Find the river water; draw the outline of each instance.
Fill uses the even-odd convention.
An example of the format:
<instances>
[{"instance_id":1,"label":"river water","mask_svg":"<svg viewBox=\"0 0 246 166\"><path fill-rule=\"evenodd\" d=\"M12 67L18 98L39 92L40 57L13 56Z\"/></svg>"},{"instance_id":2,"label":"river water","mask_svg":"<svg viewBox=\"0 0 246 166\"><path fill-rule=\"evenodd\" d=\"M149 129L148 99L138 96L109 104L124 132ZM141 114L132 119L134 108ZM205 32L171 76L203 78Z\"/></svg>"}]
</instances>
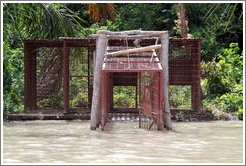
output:
<instances>
[{"instance_id":1,"label":"river water","mask_svg":"<svg viewBox=\"0 0 246 166\"><path fill-rule=\"evenodd\" d=\"M243 163L243 121L225 121L203 122L179 122L173 123L173 131L166 130L162 132L139 129L137 122L111 122L107 124L104 132L99 130L93 131L89 130L90 125L90 121L28 121L24 122L3 122L3 163L72 163L155 163L153 164L164 163Z\"/></svg>"}]
</instances>

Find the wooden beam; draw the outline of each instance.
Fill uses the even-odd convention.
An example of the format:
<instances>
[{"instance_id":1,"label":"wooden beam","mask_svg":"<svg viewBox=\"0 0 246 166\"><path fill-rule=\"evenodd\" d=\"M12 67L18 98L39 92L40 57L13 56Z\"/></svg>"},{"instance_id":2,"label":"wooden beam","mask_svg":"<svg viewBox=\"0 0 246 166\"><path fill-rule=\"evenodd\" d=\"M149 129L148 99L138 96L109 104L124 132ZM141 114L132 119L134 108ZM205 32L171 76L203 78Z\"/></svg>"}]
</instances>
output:
<instances>
[{"instance_id":1,"label":"wooden beam","mask_svg":"<svg viewBox=\"0 0 246 166\"><path fill-rule=\"evenodd\" d=\"M159 49L163 46L159 45L153 45L151 46L143 47L131 49L124 50L115 52L113 52L105 54L105 56L109 56L113 57L121 55L125 55L131 53L140 53L148 51L152 51L154 49Z\"/></svg>"},{"instance_id":2,"label":"wooden beam","mask_svg":"<svg viewBox=\"0 0 246 166\"><path fill-rule=\"evenodd\" d=\"M164 109L164 126L169 130L173 129L172 128L171 120L171 116L169 102L169 74L168 61L168 57L169 39L169 34L163 34L161 38L161 43L162 47L161 54L161 62L164 70L163 71L163 91Z\"/></svg>"},{"instance_id":3,"label":"wooden beam","mask_svg":"<svg viewBox=\"0 0 246 166\"><path fill-rule=\"evenodd\" d=\"M105 36L109 39L138 39L149 38L153 37L152 38L156 36L155 34L151 34L147 35L107 35ZM98 38L98 34L91 34L91 37L94 38Z\"/></svg>"},{"instance_id":4,"label":"wooden beam","mask_svg":"<svg viewBox=\"0 0 246 166\"><path fill-rule=\"evenodd\" d=\"M92 130L96 130L97 125L99 122L99 120L98 115L100 111L100 107L101 89L101 67L103 63L104 54L106 49L106 35L102 34L100 34L98 40L97 39L96 54L96 59L94 71L93 88L93 93L91 111L91 118L90 129Z\"/></svg>"},{"instance_id":5,"label":"wooden beam","mask_svg":"<svg viewBox=\"0 0 246 166\"><path fill-rule=\"evenodd\" d=\"M125 31L113 32L105 30L100 30L96 32L96 34L100 34L111 35L132 35L136 34L141 35L152 35L159 36L164 34L168 34L168 31L149 31L133 30Z\"/></svg>"}]
</instances>

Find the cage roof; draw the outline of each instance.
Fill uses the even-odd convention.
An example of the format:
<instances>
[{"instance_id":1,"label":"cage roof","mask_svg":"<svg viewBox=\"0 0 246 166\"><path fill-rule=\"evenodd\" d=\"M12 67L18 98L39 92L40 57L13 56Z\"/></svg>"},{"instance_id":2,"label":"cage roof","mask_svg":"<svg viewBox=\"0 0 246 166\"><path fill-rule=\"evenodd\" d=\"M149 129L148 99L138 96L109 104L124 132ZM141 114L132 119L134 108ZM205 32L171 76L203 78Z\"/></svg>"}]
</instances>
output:
<instances>
[{"instance_id":1,"label":"cage roof","mask_svg":"<svg viewBox=\"0 0 246 166\"><path fill-rule=\"evenodd\" d=\"M159 60L159 57L151 51L147 51L149 52L137 53L132 53L127 55L123 55L115 57L105 57L104 60L102 67L103 72L104 71L113 72L129 72L158 71L163 69L161 64ZM108 46L107 48L107 52L112 52L117 51L124 50L128 48L136 48L134 47L127 47L127 48L123 46Z\"/></svg>"}]
</instances>

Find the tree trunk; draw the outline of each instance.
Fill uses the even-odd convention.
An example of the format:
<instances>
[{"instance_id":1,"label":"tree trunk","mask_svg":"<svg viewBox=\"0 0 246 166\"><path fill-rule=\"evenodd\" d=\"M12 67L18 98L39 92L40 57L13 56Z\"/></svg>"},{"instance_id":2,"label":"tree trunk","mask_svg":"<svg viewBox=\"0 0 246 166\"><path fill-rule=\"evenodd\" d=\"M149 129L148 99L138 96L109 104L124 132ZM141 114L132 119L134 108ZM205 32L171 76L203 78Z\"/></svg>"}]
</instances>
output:
<instances>
[{"instance_id":1,"label":"tree trunk","mask_svg":"<svg viewBox=\"0 0 246 166\"><path fill-rule=\"evenodd\" d=\"M97 39L96 54L96 59L94 71L93 88L93 93L91 111L91 120L90 129L92 130L96 130L96 128L99 123L100 107L101 89L101 67L103 63L103 60L106 48L106 35L102 34L100 34L98 40Z\"/></svg>"},{"instance_id":2,"label":"tree trunk","mask_svg":"<svg viewBox=\"0 0 246 166\"><path fill-rule=\"evenodd\" d=\"M171 116L169 102L169 76L168 61L168 57L169 39L169 35L167 34L163 34L161 38L162 51L161 52L161 62L164 70L163 73L163 90L164 108L164 126L169 130L173 129L172 128L171 120Z\"/></svg>"}]
</instances>

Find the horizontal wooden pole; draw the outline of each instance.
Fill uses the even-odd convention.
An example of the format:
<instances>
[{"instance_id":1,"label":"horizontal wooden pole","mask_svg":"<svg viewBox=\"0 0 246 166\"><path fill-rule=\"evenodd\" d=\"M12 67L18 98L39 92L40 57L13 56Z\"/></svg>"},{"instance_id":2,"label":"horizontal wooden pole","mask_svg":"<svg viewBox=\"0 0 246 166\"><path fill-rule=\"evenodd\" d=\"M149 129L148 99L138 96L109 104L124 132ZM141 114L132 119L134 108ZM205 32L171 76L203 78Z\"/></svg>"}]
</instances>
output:
<instances>
[{"instance_id":1,"label":"horizontal wooden pole","mask_svg":"<svg viewBox=\"0 0 246 166\"><path fill-rule=\"evenodd\" d=\"M107 35L105 36L109 39L138 39L149 38L154 37L157 35L150 34L148 35ZM91 34L91 37L94 38L98 38L98 34Z\"/></svg>"},{"instance_id":2,"label":"horizontal wooden pole","mask_svg":"<svg viewBox=\"0 0 246 166\"><path fill-rule=\"evenodd\" d=\"M135 30L125 31L113 32L105 30L100 30L95 33L99 34L112 35L131 35L135 34L142 35L154 35L159 36L163 34L168 34L168 31L147 31Z\"/></svg>"},{"instance_id":3,"label":"horizontal wooden pole","mask_svg":"<svg viewBox=\"0 0 246 166\"><path fill-rule=\"evenodd\" d=\"M105 56L112 56L112 57L121 55L125 55L131 53L140 53L153 50L154 49L160 49L161 47L161 45L151 45L153 46L149 46L137 48L124 50L115 52L113 52L105 54Z\"/></svg>"}]
</instances>

